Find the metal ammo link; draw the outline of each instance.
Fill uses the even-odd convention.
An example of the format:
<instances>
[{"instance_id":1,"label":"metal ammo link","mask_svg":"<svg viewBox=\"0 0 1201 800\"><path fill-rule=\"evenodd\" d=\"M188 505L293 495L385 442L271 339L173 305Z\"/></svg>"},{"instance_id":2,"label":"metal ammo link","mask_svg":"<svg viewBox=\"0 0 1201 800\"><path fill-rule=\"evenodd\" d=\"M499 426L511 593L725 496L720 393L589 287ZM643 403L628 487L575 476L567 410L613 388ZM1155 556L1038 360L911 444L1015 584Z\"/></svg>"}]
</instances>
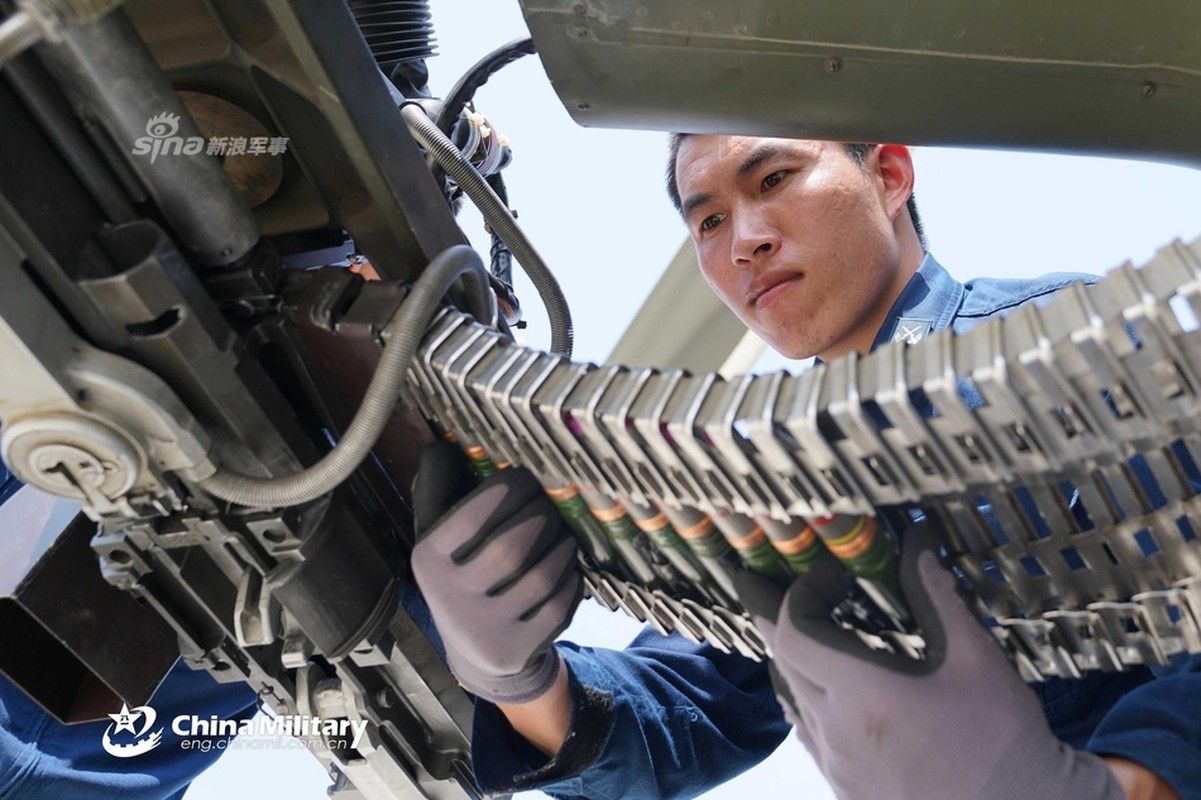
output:
<instances>
[{"instance_id":1,"label":"metal ammo link","mask_svg":"<svg viewBox=\"0 0 1201 800\"><path fill-rule=\"evenodd\" d=\"M643 622L755 658L765 655L764 642L732 597L724 572L736 557L763 559L764 536L754 520L770 518L802 528L806 521L838 514L874 515L881 506L917 507L944 530L947 561L972 585L992 629L1026 680L1164 663L1175 654L1201 652L1201 500L1187 476L1201 475L1201 246L1201 241L1167 246L1140 270L1126 263L1091 286L1067 286L1041 308L1030 303L959 336L944 330L913 346L891 343L862 358L850 355L795 376L781 373L734 378L619 366L597 367L527 350L455 312L445 311L423 344L411 375L420 409L466 446L483 448L493 460L525 465L550 489L607 497L602 519L611 520L616 504L673 521L651 538L627 524L617 549L589 519L574 526L581 535L587 591L610 609L620 608ZM691 561L665 558L661 547L677 542L688 545ZM673 565L699 565L686 580Z\"/></svg>"}]
</instances>

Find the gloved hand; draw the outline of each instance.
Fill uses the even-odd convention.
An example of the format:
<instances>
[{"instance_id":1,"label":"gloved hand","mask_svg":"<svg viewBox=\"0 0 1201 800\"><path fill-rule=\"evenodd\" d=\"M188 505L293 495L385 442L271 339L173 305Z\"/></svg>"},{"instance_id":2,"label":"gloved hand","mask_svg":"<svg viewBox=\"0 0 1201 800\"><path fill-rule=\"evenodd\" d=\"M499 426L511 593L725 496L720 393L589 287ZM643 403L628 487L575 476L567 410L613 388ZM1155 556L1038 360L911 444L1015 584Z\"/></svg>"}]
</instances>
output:
<instances>
[{"instance_id":1,"label":"gloved hand","mask_svg":"<svg viewBox=\"0 0 1201 800\"><path fill-rule=\"evenodd\" d=\"M425 447L414 483L413 496L418 539L412 555L412 569L445 645L449 666L463 687L477 696L496 703L527 703L550 689L562 665L551 643L567 626L582 596L582 581L576 566L577 544L539 483L526 469L505 469L476 485L465 460L452 446L436 442Z\"/></svg>"},{"instance_id":2,"label":"gloved hand","mask_svg":"<svg viewBox=\"0 0 1201 800\"><path fill-rule=\"evenodd\" d=\"M1101 758L1073 749L1054 737L1032 690L1022 681L997 644L960 598L952 575L939 564L935 532L923 525L904 536L900 570L902 589L927 642L927 659L921 662L868 649L855 635L830 621L830 604L802 580L795 581L784 597L775 585L756 576L739 576L739 594L773 651L777 693L796 731L841 800L1029 800L1034 797L1073 800L1124 800L1125 794Z\"/></svg>"}]
</instances>

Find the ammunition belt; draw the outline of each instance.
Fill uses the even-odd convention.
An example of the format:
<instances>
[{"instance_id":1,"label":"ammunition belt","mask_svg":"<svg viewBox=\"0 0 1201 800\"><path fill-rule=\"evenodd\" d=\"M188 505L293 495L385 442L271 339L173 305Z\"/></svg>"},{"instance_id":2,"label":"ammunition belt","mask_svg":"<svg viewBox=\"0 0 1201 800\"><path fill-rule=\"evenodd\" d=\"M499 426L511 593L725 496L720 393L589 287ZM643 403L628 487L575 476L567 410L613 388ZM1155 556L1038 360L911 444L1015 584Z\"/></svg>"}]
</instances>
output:
<instances>
[{"instance_id":1,"label":"ammunition belt","mask_svg":"<svg viewBox=\"0 0 1201 800\"><path fill-rule=\"evenodd\" d=\"M1127 263L1092 285L1068 285L1041 307L1029 303L960 335L941 330L916 345L888 344L861 358L853 354L794 376L784 373L724 378L672 370L581 364L525 348L449 309L438 318L421 346L406 399L455 438L481 466L523 464L538 476L581 538L590 594L657 627L758 658L765 650L723 576L734 554L764 573L786 563L799 572L794 545L810 532L809 523L836 515L874 515L882 506L917 508L944 531L948 562L972 585L995 633L1026 679L1164 663L1179 652L1201 652L1201 500L1188 477L1201 475L1201 246L1171 244L1140 270ZM876 638L907 650L907 631L883 628Z\"/></svg>"}]
</instances>

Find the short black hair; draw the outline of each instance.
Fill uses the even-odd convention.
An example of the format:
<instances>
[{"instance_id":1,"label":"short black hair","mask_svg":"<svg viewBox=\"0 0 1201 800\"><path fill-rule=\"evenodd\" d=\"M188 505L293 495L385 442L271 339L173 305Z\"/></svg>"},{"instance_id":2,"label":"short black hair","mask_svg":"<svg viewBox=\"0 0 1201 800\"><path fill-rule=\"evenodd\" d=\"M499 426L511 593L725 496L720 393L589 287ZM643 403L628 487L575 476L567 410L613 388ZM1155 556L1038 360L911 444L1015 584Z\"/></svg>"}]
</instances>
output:
<instances>
[{"instance_id":1,"label":"short black hair","mask_svg":"<svg viewBox=\"0 0 1201 800\"><path fill-rule=\"evenodd\" d=\"M668 159L666 171L666 188L673 205L682 214L682 202L677 183L677 163L678 155L683 139L692 134L675 132L669 135L668 150ZM907 201L907 207L922 249L927 250L927 241L916 203L915 194L911 193ZM844 143L844 147L848 155L860 168L864 168L866 156L876 144L867 143Z\"/></svg>"}]
</instances>

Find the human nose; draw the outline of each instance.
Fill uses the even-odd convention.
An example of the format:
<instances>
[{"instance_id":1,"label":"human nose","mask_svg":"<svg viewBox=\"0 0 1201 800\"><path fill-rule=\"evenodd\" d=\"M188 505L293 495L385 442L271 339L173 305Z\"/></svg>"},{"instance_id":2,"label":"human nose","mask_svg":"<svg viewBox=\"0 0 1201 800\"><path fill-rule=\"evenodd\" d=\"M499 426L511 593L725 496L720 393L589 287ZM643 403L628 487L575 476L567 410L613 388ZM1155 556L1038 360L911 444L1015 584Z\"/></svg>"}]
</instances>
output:
<instances>
[{"instance_id":1,"label":"human nose","mask_svg":"<svg viewBox=\"0 0 1201 800\"><path fill-rule=\"evenodd\" d=\"M731 244L731 259L737 266L748 267L769 256L778 250L780 246L779 237L773 228L757 215L744 215L733 223L734 232Z\"/></svg>"}]
</instances>

